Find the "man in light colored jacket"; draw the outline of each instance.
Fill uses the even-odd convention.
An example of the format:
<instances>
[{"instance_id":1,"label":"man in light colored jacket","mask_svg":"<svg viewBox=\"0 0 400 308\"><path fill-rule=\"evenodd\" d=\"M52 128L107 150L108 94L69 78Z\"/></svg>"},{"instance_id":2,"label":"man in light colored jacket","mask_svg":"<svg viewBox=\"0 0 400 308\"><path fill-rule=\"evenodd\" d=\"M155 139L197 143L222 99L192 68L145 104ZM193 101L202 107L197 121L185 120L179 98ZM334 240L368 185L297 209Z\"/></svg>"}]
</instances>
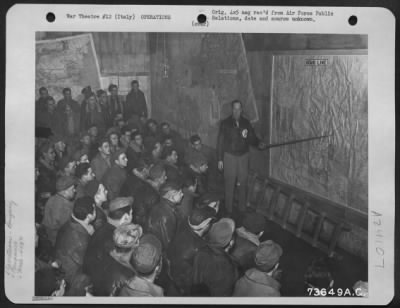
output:
<instances>
[{"instance_id":1,"label":"man in light colored jacket","mask_svg":"<svg viewBox=\"0 0 400 308\"><path fill-rule=\"evenodd\" d=\"M237 281L235 287L233 295L235 297L280 297L280 284L277 280L276 277L280 270L278 269L279 265L279 261L282 254L282 248L276 243L270 240L268 240L260 244L255 254L254 260L256 265L256 267L247 270L243 277Z\"/></svg>"}]
</instances>

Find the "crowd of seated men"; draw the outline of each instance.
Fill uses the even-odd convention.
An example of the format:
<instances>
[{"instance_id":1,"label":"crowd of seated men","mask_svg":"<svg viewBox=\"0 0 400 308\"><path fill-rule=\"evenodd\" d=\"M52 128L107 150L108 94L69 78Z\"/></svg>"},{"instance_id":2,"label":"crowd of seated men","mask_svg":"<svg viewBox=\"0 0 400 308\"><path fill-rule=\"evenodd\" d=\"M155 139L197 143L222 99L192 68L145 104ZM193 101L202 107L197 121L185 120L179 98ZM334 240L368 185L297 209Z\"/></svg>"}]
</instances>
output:
<instances>
[{"instance_id":1,"label":"crowd of seated men","mask_svg":"<svg viewBox=\"0 0 400 308\"><path fill-rule=\"evenodd\" d=\"M250 211L239 221L224 216L223 195L218 187L211 186L208 178L210 157L198 135L193 135L187 142L166 122L159 123L148 117L145 97L137 81L132 81L132 91L125 97L119 95L117 85L110 85L107 92L103 90L93 91L89 86L82 90L83 99L79 102L73 99L69 88L62 89L63 99L57 102L49 94L46 88L41 88L36 103L36 180L35 213L36 231L35 296L233 296L280 296L280 279L282 272L278 266L283 249L271 239L261 241L266 222L262 216ZM321 263L307 274L308 284L330 288L333 280L328 269Z\"/></svg>"}]
</instances>

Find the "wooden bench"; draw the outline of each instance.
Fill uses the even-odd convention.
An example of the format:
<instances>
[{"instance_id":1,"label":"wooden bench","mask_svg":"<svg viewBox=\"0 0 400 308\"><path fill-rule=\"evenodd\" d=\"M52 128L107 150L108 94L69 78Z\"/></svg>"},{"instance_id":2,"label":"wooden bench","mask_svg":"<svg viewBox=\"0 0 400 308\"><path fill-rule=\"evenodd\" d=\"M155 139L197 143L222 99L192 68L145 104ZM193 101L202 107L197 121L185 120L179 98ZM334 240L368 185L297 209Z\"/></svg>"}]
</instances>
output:
<instances>
[{"instance_id":1,"label":"wooden bench","mask_svg":"<svg viewBox=\"0 0 400 308\"><path fill-rule=\"evenodd\" d=\"M250 174L248 182L248 192L247 205L263 215L268 219L278 224L284 229L292 233L299 238L327 253L330 258L336 255L335 249L341 233L351 231L350 225L345 220L335 213L334 209L330 210L329 205L321 207L319 202L315 202L311 196L305 197L289 186L270 179L264 179L255 174Z\"/></svg>"}]
</instances>

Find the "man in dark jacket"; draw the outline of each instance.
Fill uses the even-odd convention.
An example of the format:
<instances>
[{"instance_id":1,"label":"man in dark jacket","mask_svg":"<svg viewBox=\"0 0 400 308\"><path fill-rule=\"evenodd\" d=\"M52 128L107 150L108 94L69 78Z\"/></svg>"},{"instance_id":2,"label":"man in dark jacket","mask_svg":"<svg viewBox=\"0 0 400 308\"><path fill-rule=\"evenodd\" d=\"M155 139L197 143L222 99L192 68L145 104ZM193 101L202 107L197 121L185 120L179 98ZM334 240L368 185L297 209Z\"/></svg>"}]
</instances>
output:
<instances>
[{"instance_id":1,"label":"man in dark jacket","mask_svg":"<svg viewBox=\"0 0 400 308\"><path fill-rule=\"evenodd\" d=\"M102 182L105 186L109 192L109 199L112 200L120 196L120 190L125 181L127 177L126 166L127 168L128 160L126 154L124 150L121 149L113 153L112 157L114 165L108 170L106 172L103 177Z\"/></svg>"},{"instance_id":2,"label":"man in dark jacket","mask_svg":"<svg viewBox=\"0 0 400 308\"><path fill-rule=\"evenodd\" d=\"M236 234L235 245L231 253L232 256L236 261L238 263L240 272L243 273L249 269L255 266L254 261L254 254L260 244L260 239L264 232L265 227L266 223L265 218L261 215L254 212L246 213L246 214L242 222L242 227L236 229Z\"/></svg>"},{"instance_id":3,"label":"man in dark jacket","mask_svg":"<svg viewBox=\"0 0 400 308\"><path fill-rule=\"evenodd\" d=\"M159 196L158 191L149 184L147 180L149 173L149 167L142 160L133 170L133 174L128 175L127 179L121 189L121 196L126 197L130 196L134 197L133 210L133 221L138 224L146 228L147 220L149 214L154 205L159 202Z\"/></svg>"},{"instance_id":4,"label":"man in dark jacket","mask_svg":"<svg viewBox=\"0 0 400 308\"><path fill-rule=\"evenodd\" d=\"M148 119L145 126L144 137L144 142L145 144L149 141L147 140L156 140L160 141L159 138L159 130L157 121L153 119Z\"/></svg>"},{"instance_id":5,"label":"man in dark jacket","mask_svg":"<svg viewBox=\"0 0 400 308\"><path fill-rule=\"evenodd\" d=\"M212 192L208 192L199 197L194 204L195 208L199 208L208 207L212 208L216 213L217 217L218 218L221 213L220 212L220 199L221 199L219 194Z\"/></svg>"},{"instance_id":6,"label":"man in dark jacket","mask_svg":"<svg viewBox=\"0 0 400 308\"><path fill-rule=\"evenodd\" d=\"M198 251L207 245L207 244L203 237L209 229L216 213L211 207L206 207L201 209L194 209L189 218L182 223L182 226L177 233L174 239L171 243L168 249L168 256L170 261L171 273L172 278L180 290L181 294L186 296L191 294L191 290L193 278L193 267L194 259Z\"/></svg>"},{"instance_id":7,"label":"man in dark jacket","mask_svg":"<svg viewBox=\"0 0 400 308\"><path fill-rule=\"evenodd\" d=\"M113 116L109 105L108 104L108 99L106 91L99 89L96 93L101 110L102 113L104 118L105 124L107 128L112 126L113 124Z\"/></svg>"},{"instance_id":8,"label":"man in dark jacket","mask_svg":"<svg viewBox=\"0 0 400 308\"><path fill-rule=\"evenodd\" d=\"M141 132L136 130L131 135L131 141L126 151L127 156L128 160L128 167L129 173L139 161L143 159L144 155L144 152L143 137Z\"/></svg>"},{"instance_id":9,"label":"man in dark jacket","mask_svg":"<svg viewBox=\"0 0 400 308\"><path fill-rule=\"evenodd\" d=\"M150 213L148 221L148 230L159 238L163 246L163 250L166 251L170 243L173 239L177 230L178 222L178 216L176 212L176 208L182 200L183 195L181 187L179 184L172 182L167 182L162 186L160 188L160 202L154 206Z\"/></svg>"},{"instance_id":10,"label":"man in dark jacket","mask_svg":"<svg viewBox=\"0 0 400 308\"><path fill-rule=\"evenodd\" d=\"M91 224L94 220L96 216L94 201L92 197L84 197L76 200L70 220L62 227L58 233L55 247L56 257L61 263L62 268L66 274L65 278L67 283L72 286L76 280L82 273L82 266L90 238L94 232L94 228ZM77 295L71 293L68 295Z\"/></svg>"},{"instance_id":11,"label":"man in dark jacket","mask_svg":"<svg viewBox=\"0 0 400 308\"><path fill-rule=\"evenodd\" d=\"M167 178L165 168L163 164L159 162L152 166L149 171L149 175L147 179L147 181L155 190L159 192L161 186L166 182Z\"/></svg>"},{"instance_id":12,"label":"man in dark jacket","mask_svg":"<svg viewBox=\"0 0 400 308\"><path fill-rule=\"evenodd\" d=\"M45 228L49 239L54 246L56 241L57 235L61 227L70 219L72 211L74 206L73 202L75 195L75 187L76 181L74 177L69 176L65 176L58 179L56 183L57 190L56 194L49 198L45 205L44 214L42 224Z\"/></svg>"},{"instance_id":13,"label":"man in dark jacket","mask_svg":"<svg viewBox=\"0 0 400 308\"><path fill-rule=\"evenodd\" d=\"M146 140L145 138L145 151L144 158L147 163L151 165L151 164L155 164L162 161L161 159L162 147L161 143L154 138L150 138Z\"/></svg>"},{"instance_id":14,"label":"man in dark jacket","mask_svg":"<svg viewBox=\"0 0 400 308\"><path fill-rule=\"evenodd\" d=\"M162 153L161 157L164 161L164 164L167 178L171 181L182 183L183 171L179 168L178 163L178 154L177 150L173 147L164 147Z\"/></svg>"},{"instance_id":15,"label":"man in dark jacket","mask_svg":"<svg viewBox=\"0 0 400 308\"><path fill-rule=\"evenodd\" d=\"M187 160L188 162L188 166L189 167L185 168L185 173L188 173L195 177L197 182L197 188L196 192L200 195L202 195L206 193L209 189L208 188L208 178L207 174L208 166L207 159L203 154L199 152L197 155L193 155Z\"/></svg>"},{"instance_id":16,"label":"man in dark jacket","mask_svg":"<svg viewBox=\"0 0 400 308\"><path fill-rule=\"evenodd\" d=\"M56 175L55 158L56 156L53 144L47 141L41 145L39 149L38 166L39 176L37 182L37 192L40 199L44 202L53 194L56 192Z\"/></svg>"},{"instance_id":17,"label":"man in dark jacket","mask_svg":"<svg viewBox=\"0 0 400 308\"><path fill-rule=\"evenodd\" d=\"M105 296L116 295L121 287L131 278L135 275L135 269L131 266L130 261L133 250L139 245L139 240L143 233L142 228L138 225L130 223L128 224L124 224L118 227L114 230L113 237L114 248L101 261L97 269L93 274L91 278L93 283L94 291L94 296Z\"/></svg>"},{"instance_id":18,"label":"man in dark jacket","mask_svg":"<svg viewBox=\"0 0 400 308\"><path fill-rule=\"evenodd\" d=\"M44 87L40 87L38 93L39 91L39 97L35 103L36 110L40 110L42 111L46 109L47 107L47 99L49 96L48 89Z\"/></svg>"},{"instance_id":19,"label":"man in dark jacket","mask_svg":"<svg viewBox=\"0 0 400 308\"><path fill-rule=\"evenodd\" d=\"M118 92L118 86L114 84L110 84L108 88L108 90L110 94L108 97L108 105L110 109L112 117L113 118L114 118L119 114L123 115L124 113L124 100L123 96L119 95Z\"/></svg>"},{"instance_id":20,"label":"man in dark jacket","mask_svg":"<svg viewBox=\"0 0 400 308\"><path fill-rule=\"evenodd\" d=\"M56 109L58 113L62 113L65 111L66 105L69 105L73 111L79 113L80 111L80 107L77 101L73 100L72 97L72 93L70 88L64 88L62 92L63 94L63 99L59 100L57 104L57 109Z\"/></svg>"},{"instance_id":21,"label":"man in dark jacket","mask_svg":"<svg viewBox=\"0 0 400 308\"><path fill-rule=\"evenodd\" d=\"M110 202L109 207L107 221L104 225L95 232L89 243L84 264L84 272L91 276L97 271L98 266L104 257L114 248L113 237L113 231L119 226L125 223L131 223L132 219L132 209L133 197L127 198L116 198Z\"/></svg>"},{"instance_id":22,"label":"man in dark jacket","mask_svg":"<svg viewBox=\"0 0 400 308\"><path fill-rule=\"evenodd\" d=\"M196 194L197 184L196 178L191 174L185 172L182 180L183 184L183 199L178 209L179 216L181 217L181 220L185 222L190 215L192 211L193 205L198 196L198 194Z\"/></svg>"},{"instance_id":23,"label":"man in dark jacket","mask_svg":"<svg viewBox=\"0 0 400 308\"><path fill-rule=\"evenodd\" d=\"M65 157L67 155L66 146L66 141L64 137L60 135L56 135L51 137L51 142L53 143L55 154L56 154L55 159L55 167L59 170L60 170L59 166L61 159Z\"/></svg>"},{"instance_id":24,"label":"man in dark jacket","mask_svg":"<svg viewBox=\"0 0 400 308\"><path fill-rule=\"evenodd\" d=\"M136 79L131 82L131 91L127 94L125 103L124 114L124 119L127 120L133 116L131 115L135 115L138 117L142 115L146 117L148 113L147 110L146 100L144 94L139 88L139 83Z\"/></svg>"},{"instance_id":25,"label":"man in dark jacket","mask_svg":"<svg viewBox=\"0 0 400 308\"><path fill-rule=\"evenodd\" d=\"M235 283L238 278L238 271L236 265L228 253L232 247L234 242L233 236L235 228L235 224L233 220L228 218L223 218L213 225L207 235L207 239L208 245L199 250L194 261L193 287L192 288L193 296L195 296L199 289L206 289L211 296L231 296L232 294Z\"/></svg>"},{"instance_id":26,"label":"man in dark jacket","mask_svg":"<svg viewBox=\"0 0 400 308\"><path fill-rule=\"evenodd\" d=\"M160 140L164 140L169 137L172 141L174 146L177 150L178 156L180 156L180 161L184 162L183 161L183 159L185 152L185 143L182 137L177 131L172 129L169 123L166 122L162 122L160 126L159 138Z\"/></svg>"},{"instance_id":27,"label":"man in dark jacket","mask_svg":"<svg viewBox=\"0 0 400 308\"><path fill-rule=\"evenodd\" d=\"M108 141L109 140L105 139L100 142L98 150L99 151L97 155L95 156L91 162L91 166L94 173L98 181L101 181L103 177L106 172L111 166L110 150L110 146Z\"/></svg>"},{"instance_id":28,"label":"man in dark jacket","mask_svg":"<svg viewBox=\"0 0 400 308\"><path fill-rule=\"evenodd\" d=\"M62 133L62 118L63 118L60 114L56 112L56 103L53 97L47 96L44 100L44 107L40 107L40 108L36 110L35 120L36 124L36 127L41 127L50 129L52 134L58 134Z\"/></svg>"},{"instance_id":29,"label":"man in dark jacket","mask_svg":"<svg viewBox=\"0 0 400 308\"><path fill-rule=\"evenodd\" d=\"M86 99L87 105L86 109L82 111L81 117L83 117L81 120L82 126L83 124L82 129L88 129L92 126L94 125L98 128L100 135L104 135L106 131L106 127L107 127L105 116L102 111L101 107L97 102L95 93L91 93L87 100Z\"/></svg>"},{"instance_id":30,"label":"man in dark jacket","mask_svg":"<svg viewBox=\"0 0 400 308\"><path fill-rule=\"evenodd\" d=\"M249 120L242 116L242 103L238 100L232 101L232 115L222 121L220 125L217 146L217 150L218 168L220 171L224 170L225 194L225 205L227 213L231 216L233 209L233 199L235 186L239 186L239 197L238 206L240 211L244 211L246 207L246 194L249 159L249 146L255 146L260 149L264 149L266 145L258 139Z\"/></svg>"},{"instance_id":31,"label":"man in dark jacket","mask_svg":"<svg viewBox=\"0 0 400 308\"><path fill-rule=\"evenodd\" d=\"M89 163L81 163L76 167L75 174L77 179L76 194L76 198L78 198L89 195L88 194L88 184L95 180L95 176L91 168Z\"/></svg>"},{"instance_id":32,"label":"man in dark jacket","mask_svg":"<svg viewBox=\"0 0 400 308\"><path fill-rule=\"evenodd\" d=\"M107 223L107 215L104 206L106 204L107 200L108 192L104 185L96 181L91 181L93 182L89 183L87 192L90 197L94 198L95 203L96 207L96 218L94 222L92 223L96 231L102 227L103 225Z\"/></svg>"}]
</instances>

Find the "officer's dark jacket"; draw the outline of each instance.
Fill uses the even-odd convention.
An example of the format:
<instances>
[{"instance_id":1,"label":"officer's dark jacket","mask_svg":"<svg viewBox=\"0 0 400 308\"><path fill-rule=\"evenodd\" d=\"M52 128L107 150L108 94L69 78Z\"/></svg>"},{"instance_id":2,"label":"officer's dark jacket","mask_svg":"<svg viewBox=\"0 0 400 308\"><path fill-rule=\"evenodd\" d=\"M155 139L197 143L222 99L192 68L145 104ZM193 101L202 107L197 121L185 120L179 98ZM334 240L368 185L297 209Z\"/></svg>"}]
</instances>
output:
<instances>
[{"instance_id":1,"label":"officer's dark jacket","mask_svg":"<svg viewBox=\"0 0 400 308\"><path fill-rule=\"evenodd\" d=\"M250 145L255 146L259 145L259 141L251 124L250 121L241 116L237 122L230 116L221 122L219 130L217 146L217 156L218 160L223 160L223 156L225 152L238 156L242 155L248 152Z\"/></svg>"}]
</instances>

